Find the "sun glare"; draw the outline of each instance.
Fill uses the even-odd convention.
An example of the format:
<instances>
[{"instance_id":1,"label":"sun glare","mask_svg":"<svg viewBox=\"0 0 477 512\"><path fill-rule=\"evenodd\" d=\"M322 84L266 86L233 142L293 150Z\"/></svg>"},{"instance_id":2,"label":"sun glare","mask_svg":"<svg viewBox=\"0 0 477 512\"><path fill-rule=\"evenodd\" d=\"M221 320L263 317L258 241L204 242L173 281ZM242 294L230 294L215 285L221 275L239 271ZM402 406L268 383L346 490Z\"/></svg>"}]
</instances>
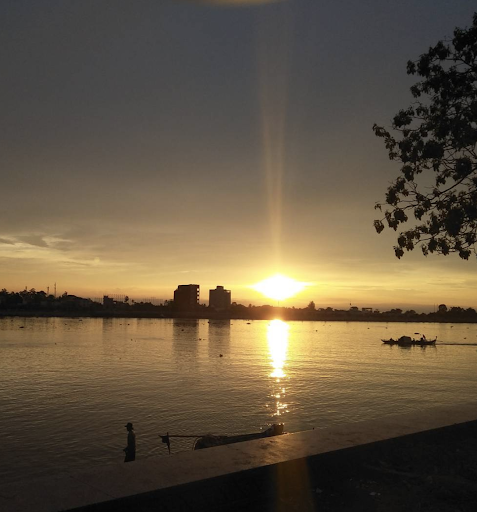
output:
<instances>
[{"instance_id":1,"label":"sun glare","mask_svg":"<svg viewBox=\"0 0 477 512\"><path fill-rule=\"evenodd\" d=\"M299 282L288 277L277 274L254 285L252 288L267 297L279 301L284 300L294 296L306 287L306 283Z\"/></svg>"}]
</instances>

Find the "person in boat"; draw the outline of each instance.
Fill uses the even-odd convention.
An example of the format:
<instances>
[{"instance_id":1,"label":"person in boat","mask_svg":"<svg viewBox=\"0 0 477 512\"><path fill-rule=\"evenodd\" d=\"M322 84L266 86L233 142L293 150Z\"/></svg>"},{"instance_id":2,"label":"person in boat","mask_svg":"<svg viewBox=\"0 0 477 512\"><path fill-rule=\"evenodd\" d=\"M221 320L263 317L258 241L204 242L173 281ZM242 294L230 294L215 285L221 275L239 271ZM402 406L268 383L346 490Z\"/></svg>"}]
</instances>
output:
<instances>
[{"instance_id":1,"label":"person in boat","mask_svg":"<svg viewBox=\"0 0 477 512\"><path fill-rule=\"evenodd\" d=\"M134 431L133 424L129 421L125 426L128 432L127 441L127 445L125 449L124 447L125 457L124 462L129 462L135 460L136 450L136 435Z\"/></svg>"}]
</instances>

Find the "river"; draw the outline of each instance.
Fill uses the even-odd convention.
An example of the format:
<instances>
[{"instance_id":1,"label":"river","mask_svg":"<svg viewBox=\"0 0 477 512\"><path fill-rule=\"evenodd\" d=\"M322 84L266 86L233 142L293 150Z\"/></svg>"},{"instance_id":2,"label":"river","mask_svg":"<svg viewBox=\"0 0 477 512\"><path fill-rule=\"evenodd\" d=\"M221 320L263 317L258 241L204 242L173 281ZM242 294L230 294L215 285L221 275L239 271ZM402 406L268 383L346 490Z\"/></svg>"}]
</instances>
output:
<instances>
[{"instance_id":1,"label":"river","mask_svg":"<svg viewBox=\"0 0 477 512\"><path fill-rule=\"evenodd\" d=\"M137 437L137 460L155 456L167 456L167 447L160 442L159 434L245 433L258 431L273 423L283 422L287 432L326 427L442 405L468 402L477 398L477 324L318 322L244 321L137 319L0 318L0 427L2 434L1 481L10 482L46 475L77 471L122 461L127 432L124 425L133 421ZM403 347L382 345L380 339L423 332L428 338L438 337L436 347ZM193 440L172 440L172 453L191 449Z\"/></svg>"}]
</instances>

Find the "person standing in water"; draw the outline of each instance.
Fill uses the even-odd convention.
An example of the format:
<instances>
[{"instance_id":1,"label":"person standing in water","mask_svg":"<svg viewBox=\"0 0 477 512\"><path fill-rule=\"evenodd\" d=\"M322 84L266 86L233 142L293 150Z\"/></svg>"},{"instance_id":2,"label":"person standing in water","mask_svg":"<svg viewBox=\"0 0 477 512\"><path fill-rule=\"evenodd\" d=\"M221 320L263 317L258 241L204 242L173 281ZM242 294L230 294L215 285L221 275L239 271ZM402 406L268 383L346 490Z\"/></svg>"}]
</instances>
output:
<instances>
[{"instance_id":1,"label":"person standing in water","mask_svg":"<svg viewBox=\"0 0 477 512\"><path fill-rule=\"evenodd\" d=\"M136 437L132 423L128 422L125 426L128 432L127 441L127 447L123 450L125 453L125 457L124 462L129 462L135 460L136 448Z\"/></svg>"}]
</instances>

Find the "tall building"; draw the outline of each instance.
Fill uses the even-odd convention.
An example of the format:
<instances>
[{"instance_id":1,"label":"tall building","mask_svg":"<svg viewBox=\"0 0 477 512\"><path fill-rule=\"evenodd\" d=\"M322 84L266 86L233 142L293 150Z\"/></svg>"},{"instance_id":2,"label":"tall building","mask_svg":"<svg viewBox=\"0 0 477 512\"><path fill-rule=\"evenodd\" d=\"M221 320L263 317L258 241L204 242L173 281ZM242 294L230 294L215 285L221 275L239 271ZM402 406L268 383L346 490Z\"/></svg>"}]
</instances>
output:
<instances>
[{"instance_id":1,"label":"tall building","mask_svg":"<svg viewBox=\"0 0 477 512\"><path fill-rule=\"evenodd\" d=\"M178 288L174 292L174 304L177 308L186 310L187 309L194 309L199 303L199 285L193 284L187 285L178 285Z\"/></svg>"},{"instance_id":2,"label":"tall building","mask_svg":"<svg viewBox=\"0 0 477 512\"><path fill-rule=\"evenodd\" d=\"M209 290L209 307L219 310L229 309L231 304L231 294L230 290L226 290L223 286L217 286L215 290Z\"/></svg>"}]
</instances>

